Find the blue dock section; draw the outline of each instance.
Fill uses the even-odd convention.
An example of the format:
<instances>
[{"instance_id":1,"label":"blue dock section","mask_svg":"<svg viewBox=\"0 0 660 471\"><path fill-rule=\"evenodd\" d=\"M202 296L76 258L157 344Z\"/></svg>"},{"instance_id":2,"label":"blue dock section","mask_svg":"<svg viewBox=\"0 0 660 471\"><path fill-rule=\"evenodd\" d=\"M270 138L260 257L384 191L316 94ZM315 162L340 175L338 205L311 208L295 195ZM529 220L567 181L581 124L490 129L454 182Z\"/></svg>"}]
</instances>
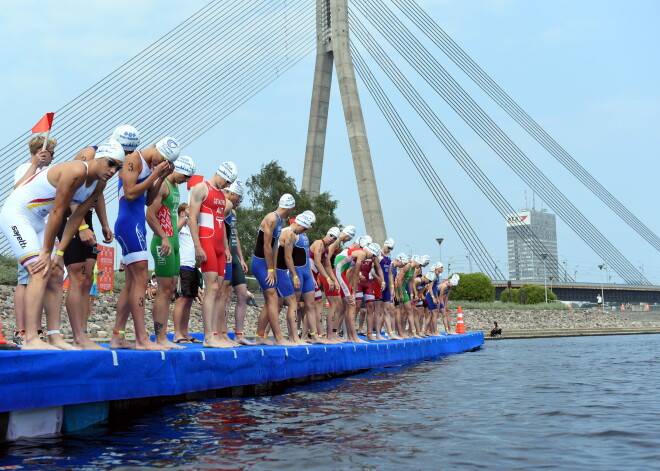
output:
<instances>
[{"instance_id":1,"label":"blue dock section","mask_svg":"<svg viewBox=\"0 0 660 471\"><path fill-rule=\"evenodd\" d=\"M207 349L198 344L187 344L187 349L164 352L148 352L125 350L86 351L0 351L0 369L4 378L0 387L0 412L162 396L170 396L230 387L261 384L330 373L340 373L408 363L471 350L484 344L483 332L471 332L466 334L394 341L371 342L367 344L350 343L331 345L317 345L290 347L270 346L254 346L225 349Z\"/></svg>"}]
</instances>

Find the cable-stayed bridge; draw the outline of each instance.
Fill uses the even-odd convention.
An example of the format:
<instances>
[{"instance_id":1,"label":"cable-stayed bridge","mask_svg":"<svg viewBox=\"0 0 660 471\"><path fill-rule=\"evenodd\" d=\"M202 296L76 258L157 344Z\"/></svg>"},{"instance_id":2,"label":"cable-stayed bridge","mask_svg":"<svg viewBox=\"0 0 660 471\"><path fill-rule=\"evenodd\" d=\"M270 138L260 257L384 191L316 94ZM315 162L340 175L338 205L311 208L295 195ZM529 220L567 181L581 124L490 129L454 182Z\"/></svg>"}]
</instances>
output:
<instances>
[{"instance_id":1,"label":"cable-stayed bridge","mask_svg":"<svg viewBox=\"0 0 660 471\"><path fill-rule=\"evenodd\" d=\"M399 0L380 2L357 0L348 3L351 56L360 82L360 92L373 97L429 189L430 193L444 212L481 271L495 279L506 278L480 240L489 234L477 234L432 166L432 158L425 155L415 138L416 130L409 128L392 102L392 95L401 94L501 216L515 210L448 128L416 87L417 80L424 80L453 109L515 174L538 194L555 213L584 240L588 246L628 283L649 284L646 279L589 220L573 202L556 187L494 122L440 64L450 58L554 157L564 165L639 235L640 241L658 249L657 236L601 186L588 178L590 174L537 124L469 58L415 2ZM129 122L139 128L145 142L154 142L164 130L189 144L233 112L333 36L333 10L340 2L289 1L262 2L211 2L126 63L57 111L58 156L73 155L75 151L105 135L117 122ZM29 135L25 132L0 150L3 155L16 156L17 165L24 155L16 150L23 147ZM3 168L3 197L9 191L8 178L15 166L8 161ZM546 253L539 240L529 236L535 254ZM548 260L549 268L554 263L564 279L571 278L555 260ZM401 70L404 62L419 75L413 78ZM318 14L324 15L327 31L319 30ZM108 190L107 199L116 199L115 181ZM148 72L138 75L126 72L137 68ZM437 47L433 50L423 45L430 41Z\"/></svg>"}]
</instances>

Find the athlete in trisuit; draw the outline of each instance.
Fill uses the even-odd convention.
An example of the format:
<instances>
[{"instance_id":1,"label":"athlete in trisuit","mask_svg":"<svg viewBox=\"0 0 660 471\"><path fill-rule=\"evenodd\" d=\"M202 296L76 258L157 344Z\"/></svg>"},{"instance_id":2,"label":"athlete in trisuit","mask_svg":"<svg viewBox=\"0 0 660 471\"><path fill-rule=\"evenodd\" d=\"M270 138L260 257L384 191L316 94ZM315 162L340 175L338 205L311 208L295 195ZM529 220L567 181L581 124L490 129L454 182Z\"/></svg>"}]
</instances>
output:
<instances>
[{"instance_id":1,"label":"athlete in trisuit","mask_svg":"<svg viewBox=\"0 0 660 471\"><path fill-rule=\"evenodd\" d=\"M152 315L154 324L155 340L158 344L170 348L179 349L186 348L167 339L167 329L171 301L175 290L180 269L180 256L179 231L185 223L185 219L179 221L177 212L180 201L179 185L188 181L195 171L195 164L192 158L188 156L181 156L175 161L174 170L163 182L160 190L151 205L147 206L146 219L154 234L151 243L151 252L155 265L154 271L156 275L158 287L153 305Z\"/></svg>"},{"instance_id":2,"label":"athlete in trisuit","mask_svg":"<svg viewBox=\"0 0 660 471\"><path fill-rule=\"evenodd\" d=\"M27 180L7 198L0 214L0 226L21 264L27 268L31 275L26 290L26 338L22 349L70 349L74 348L62 340L59 329L62 302L63 254L80 225L84 215L103 191L107 182L121 167L124 157L123 149L117 141L111 140L99 147L96 158L89 163L77 161L65 162L44 169ZM78 205L67 223L60 246L53 258L52 253L61 219L68 206L73 203ZM42 341L37 334L43 309L47 312L48 343Z\"/></svg>"},{"instance_id":3,"label":"athlete in trisuit","mask_svg":"<svg viewBox=\"0 0 660 471\"><path fill-rule=\"evenodd\" d=\"M105 349L92 341L87 335L87 322L92 313L91 303L85 301L88 297L94 281L94 272L98 254L97 241L93 226L93 213L95 212L100 223L103 236L103 242L107 244L112 242L114 235L108 222L104 195L101 194L95 204L85 215L83 224L79 228L78 232L73 238L64 254L64 261L69 281L65 297L66 308L70 318L74 345L83 349ZM114 130L111 137L122 145L125 155L129 155L138 147L140 140L138 131L130 125L121 125ZM86 146L75 156L73 160L91 161L95 158L98 146ZM61 238L68 219L76 205L71 205L63 218L58 238Z\"/></svg>"},{"instance_id":4,"label":"athlete in trisuit","mask_svg":"<svg viewBox=\"0 0 660 471\"><path fill-rule=\"evenodd\" d=\"M380 254L380 245L371 242L366 248L354 247L343 251L335 258L335 272L340 285L341 294L345 307L346 334L350 342L367 343L358 337L355 324L355 312L356 308L355 293L359 279L359 268L365 259L370 259Z\"/></svg>"},{"instance_id":5,"label":"athlete in trisuit","mask_svg":"<svg viewBox=\"0 0 660 471\"><path fill-rule=\"evenodd\" d=\"M448 299L451 289L458 285L460 278L459 274L455 274L449 279L445 280L439 285L438 292L438 297L440 304L440 309L446 334L451 335L455 334L451 329L451 323L448 303Z\"/></svg>"},{"instance_id":6,"label":"athlete in trisuit","mask_svg":"<svg viewBox=\"0 0 660 471\"><path fill-rule=\"evenodd\" d=\"M376 297L375 309L376 323L376 340L384 340L381 334L382 326L385 325L385 331L388 332L388 339L393 340L400 339L395 332L395 311L393 301L393 276L390 267L392 263L391 254L394 247L394 239L388 237L384 242L380 257L380 264L386 286L380 292L380 302L378 297ZM374 290L379 286L378 281L374 279Z\"/></svg>"},{"instance_id":7,"label":"athlete in trisuit","mask_svg":"<svg viewBox=\"0 0 660 471\"><path fill-rule=\"evenodd\" d=\"M295 198L289 193L283 195L280 199L278 208L265 216L260 225L255 248L250 267L251 271L257 280L263 293L264 299L264 305L259 316L255 343L261 345L269 345L273 344L266 337L266 330L269 324L277 345L295 345L283 337L279 324L278 296L277 292L276 253L275 248L282 230L282 221L288 217L295 207Z\"/></svg>"},{"instance_id":8,"label":"athlete in trisuit","mask_svg":"<svg viewBox=\"0 0 660 471\"><path fill-rule=\"evenodd\" d=\"M316 333L322 329L322 314L323 306L322 293L324 293L329 304L327 319L327 337L328 341L335 343L331 336L332 322L338 303L341 302L338 288L339 284L330 263L329 248L340 238L340 231L338 227L333 227L328 230L325 237L317 240L312 243L309 250L310 262L310 267L316 283L315 300L317 327Z\"/></svg>"},{"instance_id":9,"label":"athlete in trisuit","mask_svg":"<svg viewBox=\"0 0 660 471\"><path fill-rule=\"evenodd\" d=\"M232 204L225 196L223 190L237 179L237 168L233 162L224 162L210 179L195 186L191 195L189 226L195 247L196 259L200 262L205 288L205 292L202 307L202 316L204 332L203 347L216 348L227 348L237 345L226 336L226 311L221 294L221 287L224 280L226 265L232 261L225 232L224 218L232 211Z\"/></svg>"},{"instance_id":10,"label":"athlete in trisuit","mask_svg":"<svg viewBox=\"0 0 660 471\"><path fill-rule=\"evenodd\" d=\"M338 278L335 272L334 278L336 285L334 290L330 291L330 295L326 290L326 299L328 299L330 306L326 320L327 338L335 343L345 342L345 339L339 337L339 329L343 321L344 303L342 302ZM356 227L349 225L342 229L339 236L328 248L328 254L330 261L330 265L334 274L334 265L336 257L345 248L340 245L349 242L356 236ZM322 279L321 281L325 291L326 287Z\"/></svg>"}]
</instances>

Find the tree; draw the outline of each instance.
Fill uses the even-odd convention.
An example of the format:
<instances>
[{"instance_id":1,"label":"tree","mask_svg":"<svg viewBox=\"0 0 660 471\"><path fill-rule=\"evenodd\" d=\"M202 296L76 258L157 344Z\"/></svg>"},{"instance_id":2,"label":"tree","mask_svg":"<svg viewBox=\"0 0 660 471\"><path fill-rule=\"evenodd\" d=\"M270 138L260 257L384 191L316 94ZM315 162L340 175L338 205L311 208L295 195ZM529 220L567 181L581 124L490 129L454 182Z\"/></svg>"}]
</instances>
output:
<instances>
[{"instance_id":1,"label":"tree","mask_svg":"<svg viewBox=\"0 0 660 471\"><path fill-rule=\"evenodd\" d=\"M524 289L526 293L526 304L537 304L545 302L545 297L544 286L529 284L523 285L522 289ZM552 291L548 289L548 301L556 301L558 298Z\"/></svg>"},{"instance_id":2,"label":"tree","mask_svg":"<svg viewBox=\"0 0 660 471\"><path fill-rule=\"evenodd\" d=\"M460 273L460 280L457 286L450 291L449 299L456 300L482 302L493 302L495 298L495 291L491 281L484 273L472 273L468 274Z\"/></svg>"},{"instance_id":3,"label":"tree","mask_svg":"<svg viewBox=\"0 0 660 471\"><path fill-rule=\"evenodd\" d=\"M307 192L297 190L294 180L276 161L272 161L262 166L260 173L250 176L245 183L247 190L246 203L237 209L238 231L242 246L244 256L249 266L249 260L253 253L260 224L266 214L275 210L278 206L280 198L285 192L293 195L296 201L296 207L291 217L310 209L316 215L316 225L307 233L311 243L324 236L329 228L341 225L335 214L339 202L332 199L330 193L326 192L312 198ZM287 227L290 221L283 221L283 227Z\"/></svg>"}]
</instances>

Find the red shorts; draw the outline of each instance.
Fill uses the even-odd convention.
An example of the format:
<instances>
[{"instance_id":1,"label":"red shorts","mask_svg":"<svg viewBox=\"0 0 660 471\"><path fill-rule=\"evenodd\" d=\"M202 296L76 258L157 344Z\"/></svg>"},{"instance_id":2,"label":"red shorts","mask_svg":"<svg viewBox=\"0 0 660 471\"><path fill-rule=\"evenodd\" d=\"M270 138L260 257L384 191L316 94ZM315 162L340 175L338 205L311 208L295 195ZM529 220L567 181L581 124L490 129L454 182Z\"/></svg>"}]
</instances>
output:
<instances>
[{"instance_id":1,"label":"red shorts","mask_svg":"<svg viewBox=\"0 0 660 471\"><path fill-rule=\"evenodd\" d=\"M216 239L215 244L212 238L200 238L200 242L206 254L206 261L200 264L202 273L213 272L217 273L219 277L225 277L226 259L223 240L218 243Z\"/></svg>"},{"instance_id":2,"label":"red shorts","mask_svg":"<svg viewBox=\"0 0 660 471\"><path fill-rule=\"evenodd\" d=\"M358 283L357 289L355 295L356 299L360 299L364 298L366 303L374 302L375 300L374 292L373 287L373 280L366 280Z\"/></svg>"},{"instance_id":3,"label":"red shorts","mask_svg":"<svg viewBox=\"0 0 660 471\"><path fill-rule=\"evenodd\" d=\"M340 296L340 291L338 286L335 286L335 289L331 291L329 288L329 285L327 279L321 276L318 276L319 283L322 287L322 291L325 293L326 297L331 296Z\"/></svg>"}]
</instances>

